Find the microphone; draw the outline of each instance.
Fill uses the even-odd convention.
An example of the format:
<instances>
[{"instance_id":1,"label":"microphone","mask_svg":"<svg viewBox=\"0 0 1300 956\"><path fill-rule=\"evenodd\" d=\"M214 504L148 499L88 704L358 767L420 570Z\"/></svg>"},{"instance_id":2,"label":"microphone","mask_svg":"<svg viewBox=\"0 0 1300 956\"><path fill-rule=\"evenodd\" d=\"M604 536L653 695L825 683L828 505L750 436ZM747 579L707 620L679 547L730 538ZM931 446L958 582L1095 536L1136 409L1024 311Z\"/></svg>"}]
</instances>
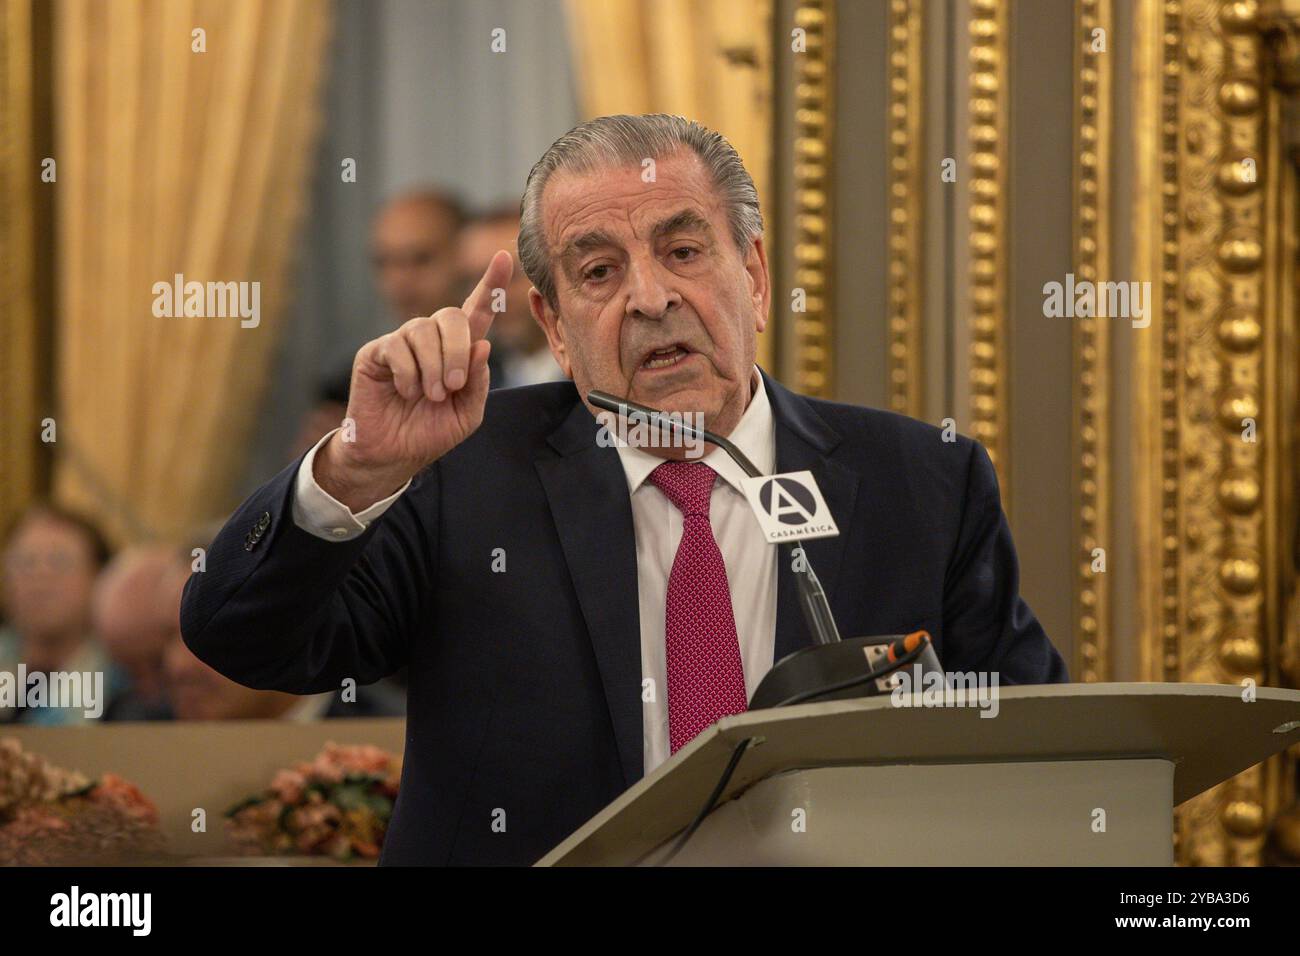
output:
<instances>
[{"instance_id":1,"label":"microphone","mask_svg":"<svg viewBox=\"0 0 1300 956\"><path fill-rule=\"evenodd\" d=\"M762 477L762 472L728 439L645 405L598 390L591 390L586 397L592 405L625 418L633 413L645 420L646 424L661 431L670 428L687 436L711 443L723 449L748 477ZM821 645L838 643L841 639L828 600L805 551L802 561L794 561L794 544L786 544L784 548L793 568L802 613L815 643Z\"/></svg>"},{"instance_id":2,"label":"microphone","mask_svg":"<svg viewBox=\"0 0 1300 956\"><path fill-rule=\"evenodd\" d=\"M929 633L920 630L909 634L841 639L829 603L805 551L801 561L793 561L794 544L782 542L787 558L792 560L801 611L815 643L812 647L801 648L782 659L763 677L748 705L749 710L793 705L818 700L831 700L888 693L887 680L890 674L915 661L924 672L941 670ZM625 418L635 415L657 430L669 429L722 448L749 477L763 477L762 472L728 439L645 405L598 390L590 390L586 398L591 405Z\"/></svg>"}]
</instances>

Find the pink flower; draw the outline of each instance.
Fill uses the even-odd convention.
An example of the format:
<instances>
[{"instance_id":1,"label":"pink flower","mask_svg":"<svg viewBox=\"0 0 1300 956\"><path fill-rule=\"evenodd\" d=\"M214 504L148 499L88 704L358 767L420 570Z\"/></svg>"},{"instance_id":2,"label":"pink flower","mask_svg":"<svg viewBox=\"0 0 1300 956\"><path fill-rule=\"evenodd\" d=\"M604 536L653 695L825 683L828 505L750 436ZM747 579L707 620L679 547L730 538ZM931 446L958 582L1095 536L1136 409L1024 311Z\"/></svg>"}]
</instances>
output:
<instances>
[{"instance_id":1,"label":"pink flower","mask_svg":"<svg viewBox=\"0 0 1300 956\"><path fill-rule=\"evenodd\" d=\"M331 741L312 760L274 774L267 796L235 812L226 823L231 841L244 852L296 853L334 856L341 859L378 857L386 829L386 821L369 806L359 806L343 811L335 786L354 776L371 778L364 786L367 793L395 798L400 779L401 759L371 745L341 745Z\"/></svg>"},{"instance_id":2,"label":"pink flower","mask_svg":"<svg viewBox=\"0 0 1300 956\"><path fill-rule=\"evenodd\" d=\"M111 806L127 816L155 826L160 822L157 807L135 785L115 774L106 773L100 782L89 794L90 799L94 802Z\"/></svg>"},{"instance_id":3,"label":"pink flower","mask_svg":"<svg viewBox=\"0 0 1300 956\"><path fill-rule=\"evenodd\" d=\"M290 769L284 769L277 772L272 781L270 788L281 801L286 804L297 803L301 798L307 783L307 779L301 771Z\"/></svg>"}]
</instances>

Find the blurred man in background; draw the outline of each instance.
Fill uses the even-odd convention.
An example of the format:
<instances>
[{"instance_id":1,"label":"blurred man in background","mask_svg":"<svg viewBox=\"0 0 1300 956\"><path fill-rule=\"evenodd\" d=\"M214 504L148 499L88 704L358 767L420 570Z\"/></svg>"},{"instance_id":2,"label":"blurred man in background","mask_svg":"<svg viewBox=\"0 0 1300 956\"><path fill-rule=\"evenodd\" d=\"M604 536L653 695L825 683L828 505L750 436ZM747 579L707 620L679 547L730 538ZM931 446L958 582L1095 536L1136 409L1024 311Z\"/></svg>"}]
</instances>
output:
<instances>
[{"instance_id":1,"label":"blurred man in background","mask_svg":"<svg viewBox=\"0 0 1300 956\"><path fill-rule=\"evenodd\" d=\"M304 696L248 688L226 678L194 656L182 641L179 620L182 591L191 570L186 556L176 552L166 574L159 582L161 600L165 602L169 633L163 657L166 692L175 718L181 720L239 720L266 719L304 722L319 719L404 716L405 696L390 685L382 684L353 688L346 700L342 688L333 692Z\"/></svg>"},{"instance_id":2,"label":"blurred man in background","mask_svg":"<svg viewBox=\"0 0 1300 956\"><path fill-rule=\"evenodd\" d=\"M394 328L412 317L429 315L452 299L458 289L459 277L456 244L465 217L462 207L454 197L437 189L424 188L400 194L386 202L373 221L371 240L371 258L378 290L389 309Z\"/></svg>"},{"instance_id":3,"label":"blurred man in background","mask_svg":"<svg viewBox=\"0 0 1300 956\"><path fill-rule=\"evenodd\" d=\"M504 310L496 315L489 336L492 343L490 362L493 388L512 387L559 380L564 377L549 348L544 330L534 319L529 308L528 293L531 283L518 261L517 240L520 223L517 203L500 205L475 218L463 228L458 244L463 294L468 295L498 250L508 249L515 260L515 269L505 292Z\"/></svg>"},{"instance_id":4,"label":"blurred man in background","mask_svg":"<svg viewBox=\"0 0 1300 956\"><path fill-rule=\"evenodd\" d=\"M465 219L463 207L452 194L428 186L403 192L384 202L374 217L371 228L370 253L376 287L388 310L387 322L394 328L412 317L430 314L456 293L460 278L456 245ZM352 356L318 378L312 404L303 415L289 450L291 460L301 456L325 434L338 426L345 413Z\"/></svg>"},{"instance_id":5,"label":"blurred man in background","mask_svg":"<svg viewBox=\"0 0 1300 956\"><path fill-rule=\"evenodd\" d=\"M0 586L7 623L0 631L0 670L16 678L23 664L30 688L32 674L70 673L103 675L101 706L107 709L128 681L120 669L113 667L102 646L92 639L91 604L94 581L110 557L109 547L99 529L83 517L48 503L31 507L20 516L2 542L3 580ZM10 707L0 700L0 721L52 725L80 724L96 719L77 706Z\"/></svg>"},{"instance_id":6,"label":"blurred man in background","mask_svg":"<svg viewBox=\"0 0 1300 956\"><path fill-rule=\"evenodd\" d=\"M386 689L375 686L356 688L356 702L345 702L339 692L304 696L299 696L273 691L254 690L229 680L197 659L184 644L177 627L175 639L169 643L165 656L168 692L176 720L234 720L269 719L302 722L319 719L403 716L405 708L402 700ZM180 592L178 588L176 604L178 608Z\"/></svg>"},{"instance_id":7,"label":"blurred man in background","mask_svg":"<svg viewBox=\"0 0 1300 956\"><path fill-rule=\"evenodd\" d=\"M113 559L96 582L92 607L94 632L109 656L129 676L130 686L115 698L104 714L106 720L166 720L171 716L164 685L164 651L176 629L176 610L174 597L169 600L168 585L175 586L178 561L177 548L161 545L143 545L125 549Z\"/></svg>"},{"instance_id":8,"label":"blurred man in background","mask_svg":"<svg viewBox=\"0 0 1300 956\"><path fill-rule=\"evenodd\" d=\"M346 412L351 369L348 365L322 377L318 382L312 404L301 420L296 434L289 448L288 461L296 460L312 447L327 433L339 426Z\"/></svg>"}]
</instances>

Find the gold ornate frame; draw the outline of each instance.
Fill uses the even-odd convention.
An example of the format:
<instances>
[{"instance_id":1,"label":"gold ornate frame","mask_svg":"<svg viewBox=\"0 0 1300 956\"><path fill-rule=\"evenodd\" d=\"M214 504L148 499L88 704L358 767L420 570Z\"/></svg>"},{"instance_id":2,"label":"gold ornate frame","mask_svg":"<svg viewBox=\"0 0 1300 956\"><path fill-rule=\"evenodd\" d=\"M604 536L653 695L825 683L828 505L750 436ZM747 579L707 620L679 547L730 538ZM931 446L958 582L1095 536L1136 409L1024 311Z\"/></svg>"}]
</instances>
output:
<instances>
[{"instance_id":1,"label":"gold ornate frame","mask_svg":"<svg viewBox=\"0 0 1300 956\"><path fill-rule=\"evenodd\" d=\"M793 139L793 285L806 291L806 312L793 314L792 356L786 365L799 392L818 397L832 397L834 389L834 331L832 321L834 301L830 272L832 227L833 92L835 0L799 0L794 11L794 25L806 31L807 51L795 59L795 115Z\"/></svg>"},{"instance_id":2,"label":"gold ornate frame","mask_svg":"<svg viewBox=\"0 0 1300 956\"><path fill-rule=\"evenodd\" d=\"M1008 36L1008 5L1000 0L969 0L969 85L967 131L970 152L968 269L970 434L984 445L998 473L1004 503L1011 499L1007 384L1008 310L1007 282L1008 262L1007 224Z\"/></svg>"},{"instance_id":3,"label":"gold ornate frame","mask_svg":"<svg viewBox=\"0 0 1300 956\"><path fill-rule=\"evenodd\" d=\"M921 0L889 0L886 107L888 166L887 221L888 336L886 361L888 408L915 417L923 417L922 339L924 178L923 173L923 14Z\"/></svg>"},{"instance_id":4,"label":"gold ornate frame","mask_svg":"<svg viewBox=\"0 0 1300 956\"><path fill-rule=\"evenodd\" d=\"M1251 0L1141 0L1135 21L1135 266L1155 289L1152 324L1138 336L1134 383L1138 405L1136 459L1141 671L1143 679L1225 683L1278 683L1284 593L1294 584L1290 539L1294 523L1285 486L1294 472L1294 391L1281 360L1294 361L1290 258L1282 255L1293 218L1283 212L1277 100L1268 95L1266 54L1257 4ZM1178 809L1177 858L1185 864L1237 865L1259 863L1267 826L1281 799L1281 758L1257 766Z\"/></svg>"},{"instance_id":5,"label":"gold ornate frame","mask_svg":"<svg viewBox=\"0 0 1300 956\"><path fill-rule=\"evenodd\" d=\"M1094 553L1112 547L1110 450L1111 432L1110 401L1111 335L1108 319L1089 316L1074 319L1072 351L1073 378L1072 393L1073 504L1075 571L1074 581L1075 659L1072 671L1077 680L1088 682L1112 680L1110 594L1108 574L1094 570ZM1081 281L1101 282L1109 278L1111 245L1110 222L1112 143L1111 91L1113 83L1113 54L1095 51L1091 38L1095 28L1113 32L1111 0L1075 0L1074 129L1073 212L1073 271Z\"/></svg>"}]
</instances>

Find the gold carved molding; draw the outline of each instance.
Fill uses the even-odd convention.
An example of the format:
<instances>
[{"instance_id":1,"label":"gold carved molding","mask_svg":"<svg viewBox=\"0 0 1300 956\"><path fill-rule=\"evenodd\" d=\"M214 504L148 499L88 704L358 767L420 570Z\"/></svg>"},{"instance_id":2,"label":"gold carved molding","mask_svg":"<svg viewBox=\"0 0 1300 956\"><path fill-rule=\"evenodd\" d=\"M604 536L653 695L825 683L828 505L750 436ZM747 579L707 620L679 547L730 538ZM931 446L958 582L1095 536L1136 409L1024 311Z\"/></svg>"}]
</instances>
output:
<instances>
[{"instance_id":1,"label":"gold carved molding","mask_svg":"<svg viewBox=\"0 0 1300 956\"><path fill-rule=\"evenodd\" d=\"M887 273L888 277L888 335L886 359L888 407L893 411L919 418L923 417L922 345L923 215L924 189L923 178L923 21L922 0L890 0L888 13L886 110L888 169Z\"/></svg>"},{"instance_id":2,"label":"gold carved molding","mask_svg":"<svg viewBox=\"0 0 1300 956\"><path fill-rule=\"evenodd\" d=\"M831 195L833 144L833 112L834 0L799 0L794 11L794 26L803 30L807 49L794 57L795 100L793 182L794 204L793 285L805 292L805 311L793 313L792 361L796 390L815 397L832 397L834 382L832 309L834 305L829 271L831 260Z\"/></svg>"},{"instance_id":3,"label":"gold carved molding","mask_svg":"<svg viewBox=\"0 0 1300 956\"><path fill-rule=\"evenodd\" d=\"M1110 488L1110 415L1111 319L1088 316L1074 319L1072 344L1074 416L1072 442L1073 474L1075 663L1072 671L1078 681L1104 681L1112 679L1110 595L1104 564L1096 571L1094 553L1103 557L1112 539ZM1072 217L1073 270L1078 280L1098 283L1109 280L1112 122L1113 53L1093 42L1094 30L1107 39L1114 33L1111 0L1075 0L1074 93L1074 153Z\"/></svg>"},{"instance_id":4,"label":"gold carved molding","mask_svg":"<svg viewBox=\"0 0 1300 956\"><path fill-rule=\"evenodd\" d=\"M1004 503L1010 500L1009 442L1007 380L1007 287L1008 253L1006 230L1007 210L1008 53L1007 4L1004 0L969 0L969 63L968 138L970 150L969 203L969 364L971 435L985 446L997 470Z\"/></svg>"},{"instance_id":5,"label":"gold carved molding","mask_svg":"<svg viewBox=\"0 0 1300 956\"><path fill-rule=\"evenodd\" d=\"M1270 96L1256 0L1142 0L1135 9L1134 240L1139 277L1153 282L1152 324L1135 332L1134 391L1138 402L1135 471L1142 679L1218 683L1276 683L1286 557L1280 538L1290 538L1281 487L1283 476L1293 474L1288 427L1292 407L1278 376L1279 360L1293 324L1289 296L1281 296L1285 222L1280 204L1276 97ZM1270 815L1277 811L1279 763L1275 758L1182 805L1176 813L1176 853L1180 863L1203 865L1257 864Z\"/></svg>"}]
</instances>

